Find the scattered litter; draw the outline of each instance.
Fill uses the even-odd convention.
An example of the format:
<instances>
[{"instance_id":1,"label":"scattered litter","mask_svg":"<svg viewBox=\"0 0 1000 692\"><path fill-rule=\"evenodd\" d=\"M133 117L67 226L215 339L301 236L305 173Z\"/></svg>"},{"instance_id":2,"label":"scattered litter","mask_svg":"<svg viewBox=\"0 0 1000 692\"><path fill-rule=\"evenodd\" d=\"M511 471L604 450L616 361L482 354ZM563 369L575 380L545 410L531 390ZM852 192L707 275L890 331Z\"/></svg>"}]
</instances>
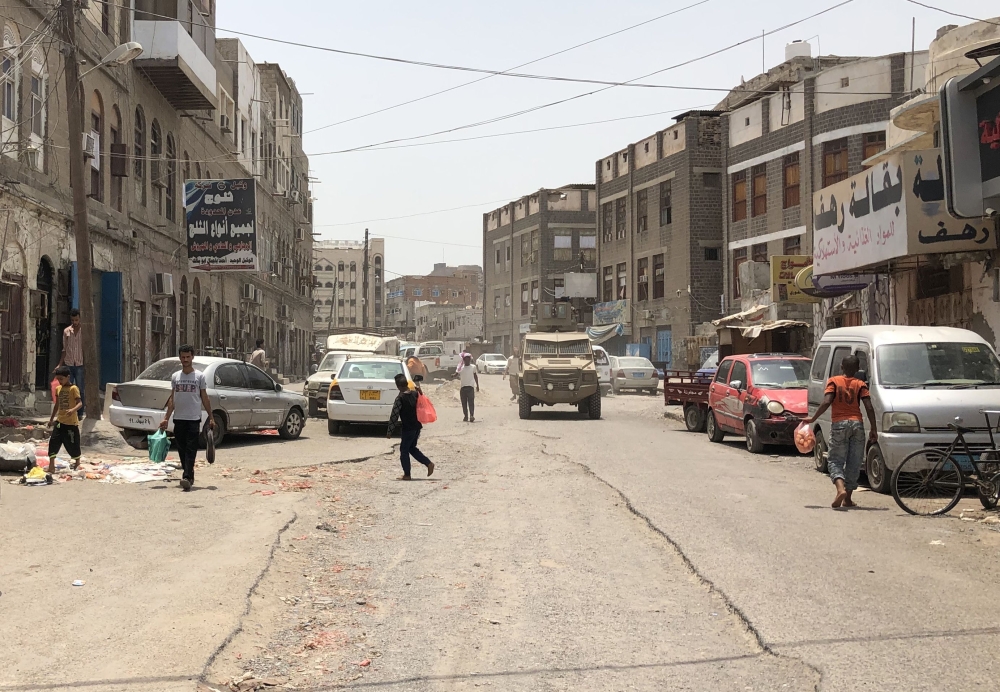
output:
<instances>
[{"instance_id":1,"label":"scattered litter","mask_svg":"<svg viewBox=\"0 0 1000 692\"><path fill-rule=\"evenodd\" d=\"M7 442L0 445L0 470L19 471L34 466L36 462L36 447L31 443L27 443Z\"/></svg>"},{"instance_id":2,"label":"scattered litter","mask_svg":"<svg viewBox=\"0 0 1000 692\"><path fill-rule=\"evenodd\" d=\"M943 541L939 540L934 540L929 543L931 545L937 545L942 546L944 545Z\"/></svg>"},{"instance_id":3,"label":"scattered litter","mask_svg":"<svg viewBox=\"0 0 1000 692\"><path fill-rule=\"evenodd\" d=\"M85 585L85 582L82 580L76 580L72 582L72 586L77 587L81 587Z\"/></svg>"},{"instance_id":4,"label":"scattered litter","mask_svg":"<svg viewBox=\"0 0 1000 692\"><path fill-rule=\"evenodd\" d=\"M103 481L107 483L140 483L165 480L177 468L168 462L158 463L150 463L123 464L111 467Z\"/></svg>"},{"instance_id":5,"label":"scattered litter","mask_svg":"<svg viewBox=\"0 0 1000 692\"><path fill-rule=\"evenodd\" d=\"M266 490L259 493L263 496L270 496L275 494L275 491L271 490Z\"/></svg>"},{"instance_id":6,"label":"scattered litter","mask_svg":"<svg viewBox=\"0 0 1000 692\"><path fill-rule=\"evenodd\" d=\"M316 529L331 532L338 532L339 530L338 528L326 522L322 522L316 526Z\"/></svg>"},{"instance_id":7,"label":"scattered litter","mask_svg":"<svg viewBox=\"0 0 1000 692\"><path fill-rule=\"evenodd\" d=\"M417 526L426 527L430 527L434 525L430 523L429 523L418 523Z\"/></svg>"},{"instance_id":8,"label":"scattered litter","mask_svg":"<svg viewBox=\"0 0 1000 692\"><path fill-rule=\"evenodd\" d=\"M366 605L366 603L367 603L365 599L356 599L356 604L359 605Z\"/></svg>"},{"instance_id":9,"label":"scattered litter","mask_svg":"<svg viewBox=\"0 0 1000 692\"><path fill-rule=\"evenodd\" d=\"M357 663L358 666L363 667L367 667L371 665L371 660L367 658Z\"/></svg>"},{"instance_id":10,"label":"scattered litter","mask_svg":"<svg viewBox=\"0 0 1000 692\"><path fill-rule=\"evenodd\" d=\"M32 486L51 485L53 482L53 477L38 466L34 466L21 478L20 483L26 485Z\"/></svg>"}]
</instances>

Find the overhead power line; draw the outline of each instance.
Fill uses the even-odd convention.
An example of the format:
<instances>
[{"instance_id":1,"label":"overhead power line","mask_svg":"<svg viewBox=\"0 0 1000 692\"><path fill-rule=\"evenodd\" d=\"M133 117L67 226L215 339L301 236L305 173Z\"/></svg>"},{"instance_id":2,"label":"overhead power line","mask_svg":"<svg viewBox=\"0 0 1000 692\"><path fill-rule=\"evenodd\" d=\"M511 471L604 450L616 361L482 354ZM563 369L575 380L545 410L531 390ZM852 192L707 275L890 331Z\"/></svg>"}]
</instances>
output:
<instances>
[{"instance_id":1,"label":"overhead power line","mask_svg":"<svg viewBox=\"0 0 1000 692\"><path fill-rule=\"evenodd\" d=\"M527 62L509 68L506 72L522 68L626 32L644 26L706 3L711 0L700 0L700 1L660 15L644 21L555 52ZM421 101L456 90L490 79L498 75L491 74L480 78L393 105L333 123L305 131L305 135L351 122Z\"/></svg>"},{"instance_id":2,"label":"overhead power line","mask_svg":"<svg viewBox=\"0 0 1000 692\"><path fill-rule=\"evenodd\" d=\"M982 19L967 15L958 13L915 0L905 0L908 2L915 5L943 13L952 16L969 20L979 22L1000 26L1000 22L986 19Z\"/></svg>"}]
</instances>

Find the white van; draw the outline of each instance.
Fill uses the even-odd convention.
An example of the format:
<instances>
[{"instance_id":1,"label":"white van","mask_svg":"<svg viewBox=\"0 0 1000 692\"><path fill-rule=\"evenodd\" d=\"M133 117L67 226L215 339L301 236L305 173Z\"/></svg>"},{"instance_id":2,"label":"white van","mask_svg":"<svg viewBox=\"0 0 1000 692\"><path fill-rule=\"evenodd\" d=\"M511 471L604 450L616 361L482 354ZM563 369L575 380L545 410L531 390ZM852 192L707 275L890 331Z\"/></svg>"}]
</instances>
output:
<instances>
[{"instance_id":1,"label":"white van","mask_svg":"<svg viewBox=\"0 0 1000 692\"><path fill-rule=\"evenodd\" d=\"M842 360L851 353L859 357L861 370L858 375L868 383L878 423L878 442L867 449L864 469L873 490L888 494L892 472L908 454L925 447L946 447L955 439L955 432L947 426L954 424L974 429L966 437L971 450L977 453L990 444L983 409L996 410L1000 401L1000 364L992 346L978 334L964 329L941 327L875 325L834 329L825 332L817 346L813 359L808 394L810 415L822 404L827 378L840 374ZM814 426L816 436L815 461L817 470L826 471L831 419L828 411Z\"/></svg>"},{"instance_id":2,"label":"white van","mask_svg":"<svg viewBox=\"0 0 1000 692\"><path fill-rule=\"evenodd\" d=\"M594 360L598 373L600 391L604 396L612 392L612 372L610 359L605 349L602 347L594 345L592 348L594 356Z\"/></svg>"}]
</instances>

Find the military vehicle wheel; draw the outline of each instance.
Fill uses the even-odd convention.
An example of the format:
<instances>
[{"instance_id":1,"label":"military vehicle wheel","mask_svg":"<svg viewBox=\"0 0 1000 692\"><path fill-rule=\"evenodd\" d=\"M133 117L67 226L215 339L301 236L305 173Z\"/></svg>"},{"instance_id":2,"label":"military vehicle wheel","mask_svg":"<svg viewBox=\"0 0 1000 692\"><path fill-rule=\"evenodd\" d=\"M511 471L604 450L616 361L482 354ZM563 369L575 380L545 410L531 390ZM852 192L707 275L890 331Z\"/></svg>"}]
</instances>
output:
<instances>
[{"instance_id":1,"label":"military vehicle wheel","mask_svg":"<svg viewBox=\"0 0 1000 692\"><path fill-rule=\"evenodd\" d=\"M588 411L590 419L596 420L601 418L602 400L599 394L595 393L589 397L589 402Z\"/></svg>"},{"instance_id":2,"label":"military vehicle wheel","mask_svg":"<svg viewBox=\"0 0 1000 692\"><path fill-rule=\"evenodd\" d=\"M531 415L531 401L529 396L523 392L520 393L518 398L519 418L525 420L529 419Z\"/></svg>"}]
</instances>

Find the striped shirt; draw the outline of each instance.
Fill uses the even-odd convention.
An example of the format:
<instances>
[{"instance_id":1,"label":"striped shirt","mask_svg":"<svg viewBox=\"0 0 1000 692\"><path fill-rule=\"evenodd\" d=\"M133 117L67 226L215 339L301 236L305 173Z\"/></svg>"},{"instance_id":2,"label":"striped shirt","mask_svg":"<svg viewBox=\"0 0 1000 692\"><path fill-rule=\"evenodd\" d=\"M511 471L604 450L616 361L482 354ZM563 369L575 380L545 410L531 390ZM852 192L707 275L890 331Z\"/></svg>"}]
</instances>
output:
<instances>
[{"instance_id":1,"label":"striped shirt","mask_svg":"<svg viewBox=\"0 0 1000 692\"><path fill-rule=\"evenodd\" d=\"M74 330L72 326L68 326L63 333L64 357L64 364L68 366L83 366L82 338L82 327L78 330Z\"/></svg>"}]
</instances>

